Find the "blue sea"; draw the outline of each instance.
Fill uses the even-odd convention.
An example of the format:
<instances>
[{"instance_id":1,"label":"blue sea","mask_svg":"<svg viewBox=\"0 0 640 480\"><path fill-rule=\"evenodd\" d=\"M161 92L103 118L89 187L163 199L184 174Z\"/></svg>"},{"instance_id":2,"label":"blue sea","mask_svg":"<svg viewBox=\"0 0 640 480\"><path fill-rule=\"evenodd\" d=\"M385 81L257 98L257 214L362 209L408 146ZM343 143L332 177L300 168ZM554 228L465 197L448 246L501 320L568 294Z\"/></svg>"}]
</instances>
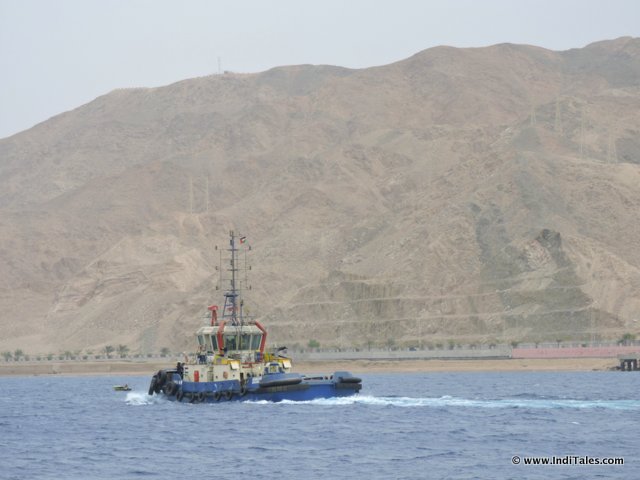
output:
<instances>
[{"instance_id":1,"label":"blue sea","mask_svg":"<svg viewBox=\"0 0 640 480\"><path fill-rule=\"evenodd\" d=\"M640 372L527 373L435 373L362 375L364 389L357 397L305 402L266 403L177 404L146 395L151 374L144 377L0 377L0 479L7 479L246 479L504 479L640 479ZM572 458L623 458L625 465L526 465L526 457ZM134 386L131 392L113 392L112 385L124 383Z\"/></svg>"}]
</instances>

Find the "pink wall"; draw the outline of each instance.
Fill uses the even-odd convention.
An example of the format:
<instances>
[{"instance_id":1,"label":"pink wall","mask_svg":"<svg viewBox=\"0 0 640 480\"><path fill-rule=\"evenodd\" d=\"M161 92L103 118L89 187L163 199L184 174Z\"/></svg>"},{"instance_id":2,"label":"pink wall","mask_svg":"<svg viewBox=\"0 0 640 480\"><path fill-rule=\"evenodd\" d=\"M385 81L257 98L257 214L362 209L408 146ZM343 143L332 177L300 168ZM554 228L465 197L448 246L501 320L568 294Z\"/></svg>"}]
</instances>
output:
<instances>
[{"instance_id":1,"label":"pink wall","mask_svg":"<svg viewBox=\"0 0 640 480\"><path fill-rule=\"evenodd\" d=\"M614 358L619 355L637 353L640 359L640 346L613 346L609 347L584 347L562 348L512 348L512 358L577 358L581 357L610 358Z\"/></svg>"}]
</instances>

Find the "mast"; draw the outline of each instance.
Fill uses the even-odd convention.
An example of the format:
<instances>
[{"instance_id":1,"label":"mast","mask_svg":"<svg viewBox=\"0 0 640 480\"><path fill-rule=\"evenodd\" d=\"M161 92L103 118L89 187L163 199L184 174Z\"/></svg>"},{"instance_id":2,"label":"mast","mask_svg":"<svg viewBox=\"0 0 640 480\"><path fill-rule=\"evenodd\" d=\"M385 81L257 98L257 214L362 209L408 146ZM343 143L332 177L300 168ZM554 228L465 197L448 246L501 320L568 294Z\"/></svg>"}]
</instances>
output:
<instances>
[{"instance_id":1,"label":"mast","mask_svg":"<svg viewBox=\"0 0 640 480\"><path fill-rule=\"evenodd\" d=\"M224 295L224 309L222 312L222 318L229 320L232 325L240 326L244 325L244 320L243 309L244 303L242 299L242 294L240 286L241 282L239 274L240 269L238 241L242 244L245 237L238 235L232 230L229 233L229 267L228 271L231 272L231 277L229 280L229 288Z\"/></svg>"},{"instance_id":2,"label":"mast","mask_svg":"<svg viewBox=\"0 0 640 480\"><path fill-rule=\"evenodd\" d=\"M236 254L236 239L234 231L232 229L229 233L229 260L231 276L229 288L224 294L224 307L223 318L231 319L231 325L238 325L238 318L237 305L238 291L236 287L236 273L237 269Z\"/></svg>"},{"instance_id":3,"label":"mast","mask_svg":"<svg viewBox=\"0 0 640 480\"><path fill-rule=\"evenodd\" d=\"M242 296L243 285L250 290L252 285L248 285L247 269L251 270L251 266L247 267L246 250L251 250L251 246L246 245L246 249L238 246L246 243L246 237L242 235L236 234L233 230L229 232L230 238L228 252L230 252L229 267L227 270L232 274L227 278L229 282L229 288L224 294L225 302L217 334L221 353L222 355L223 347L223 333L226 324L237 328L235 329L237 336L236 345L240 347L242 328L245 324L244 309L244 302ZM247 320L249 324L254 325L262 332L262 337L259 349L260 353L264 353L267 336L267 330L256 320L254 320L249 316ZM244 264L244 275L240 276L240 266L239 253L240 249L245 251ZM217 306L212 306L208 308L212 311L212 326L217 324ZM222 273L222 268L220 267L220 273ZM221 264L222 262L222 252L221 254ZM220 280L222 283L222 274Z\"/></svg>"}]
</instances>

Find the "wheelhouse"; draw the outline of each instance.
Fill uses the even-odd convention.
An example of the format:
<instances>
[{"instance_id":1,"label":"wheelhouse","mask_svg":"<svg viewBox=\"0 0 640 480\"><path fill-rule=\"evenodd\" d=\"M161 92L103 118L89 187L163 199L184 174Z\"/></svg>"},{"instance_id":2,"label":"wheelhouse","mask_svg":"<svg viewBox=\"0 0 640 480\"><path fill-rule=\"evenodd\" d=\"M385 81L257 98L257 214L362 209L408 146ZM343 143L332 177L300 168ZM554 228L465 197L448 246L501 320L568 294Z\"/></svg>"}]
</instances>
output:
<instances>
[{"instance_id":1,"label":"wheelhouse","mask_svg":"<svg viewBox=\"0 0 640 480\"><path fill-rule=\"evenodd\" d=\"M211 355L217 354L222 355L231 355L235 353L246 353L255 352L264 353L264 348L266 340L266 333L256 321L256 324L247 324L235 326L222 324L213 326L206 326L202 327L198 330L196 335L200 354Z\"/></svg>"}]
</instances>

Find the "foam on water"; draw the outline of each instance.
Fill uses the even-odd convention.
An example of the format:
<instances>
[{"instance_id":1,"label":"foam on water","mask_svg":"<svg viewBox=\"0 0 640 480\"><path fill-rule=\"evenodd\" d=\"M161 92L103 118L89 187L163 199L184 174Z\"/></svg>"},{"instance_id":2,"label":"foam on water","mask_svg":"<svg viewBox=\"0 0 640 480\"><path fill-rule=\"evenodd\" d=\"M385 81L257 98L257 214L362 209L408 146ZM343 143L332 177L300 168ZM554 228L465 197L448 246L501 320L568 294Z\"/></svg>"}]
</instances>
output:
<instances>
[{"instance_id":1,"label":"foam on water","mask_svg":"<svg viewBox=\"0 0 640 480\"><path fill-rule=\"evenodd\" d=\"M128 405L138 406L143 405L150 405L159 403L165 401L162 397L157 395L151 396L145 393L132 391L127 393L125 401Z\"/></svg>"},{"instance_id":2,"label":"foam on water","mask_svg":"<svg viewBox=\"0 0 640 480\"><path fill-rule=\"evenodd\" d=\"M280 404L302 404L336 406L345 405L360 405L406 407L428 407L435 408L446 407L485 408L490 409L503 408L555 409L559 408L570 409L600 409L623 410L640 410L640 400L590 400L543 398L520 398L488 399L474 399L460 398L448 396L415 398L411 397L386 397L364 396L354 396L323 399L319 399L303 402L284 401ZM261 401L253 403L265 404L270 402Z\"/></svg>"},{"instance_id":3,"label":"foam on water","mask_svg":"<svg viewBox=\"0 0 640 480\"><path fill-rule=\"evenodd\" d=\"M356 395L347 397L324 398L306 401L294 401L286 400L276 403L280 405L304 405L337 406L359 405L413 408L419 407L436 408L450 407L495 409L504 408L546 409L597 409L620 410L640 410L640 400L586 400L548 397L542 397L535 395L518 395L512 398L492 399L451 397L447 395L439 397L423 397L379 396ZM166 401L163 397L158 395L150 396L143 392L127 392L125 401L128 405L137 406L158 404ZM274 402L263 400L244 402L249 404L260 405L273 405Z\"/></svg>"}]
</instances>

